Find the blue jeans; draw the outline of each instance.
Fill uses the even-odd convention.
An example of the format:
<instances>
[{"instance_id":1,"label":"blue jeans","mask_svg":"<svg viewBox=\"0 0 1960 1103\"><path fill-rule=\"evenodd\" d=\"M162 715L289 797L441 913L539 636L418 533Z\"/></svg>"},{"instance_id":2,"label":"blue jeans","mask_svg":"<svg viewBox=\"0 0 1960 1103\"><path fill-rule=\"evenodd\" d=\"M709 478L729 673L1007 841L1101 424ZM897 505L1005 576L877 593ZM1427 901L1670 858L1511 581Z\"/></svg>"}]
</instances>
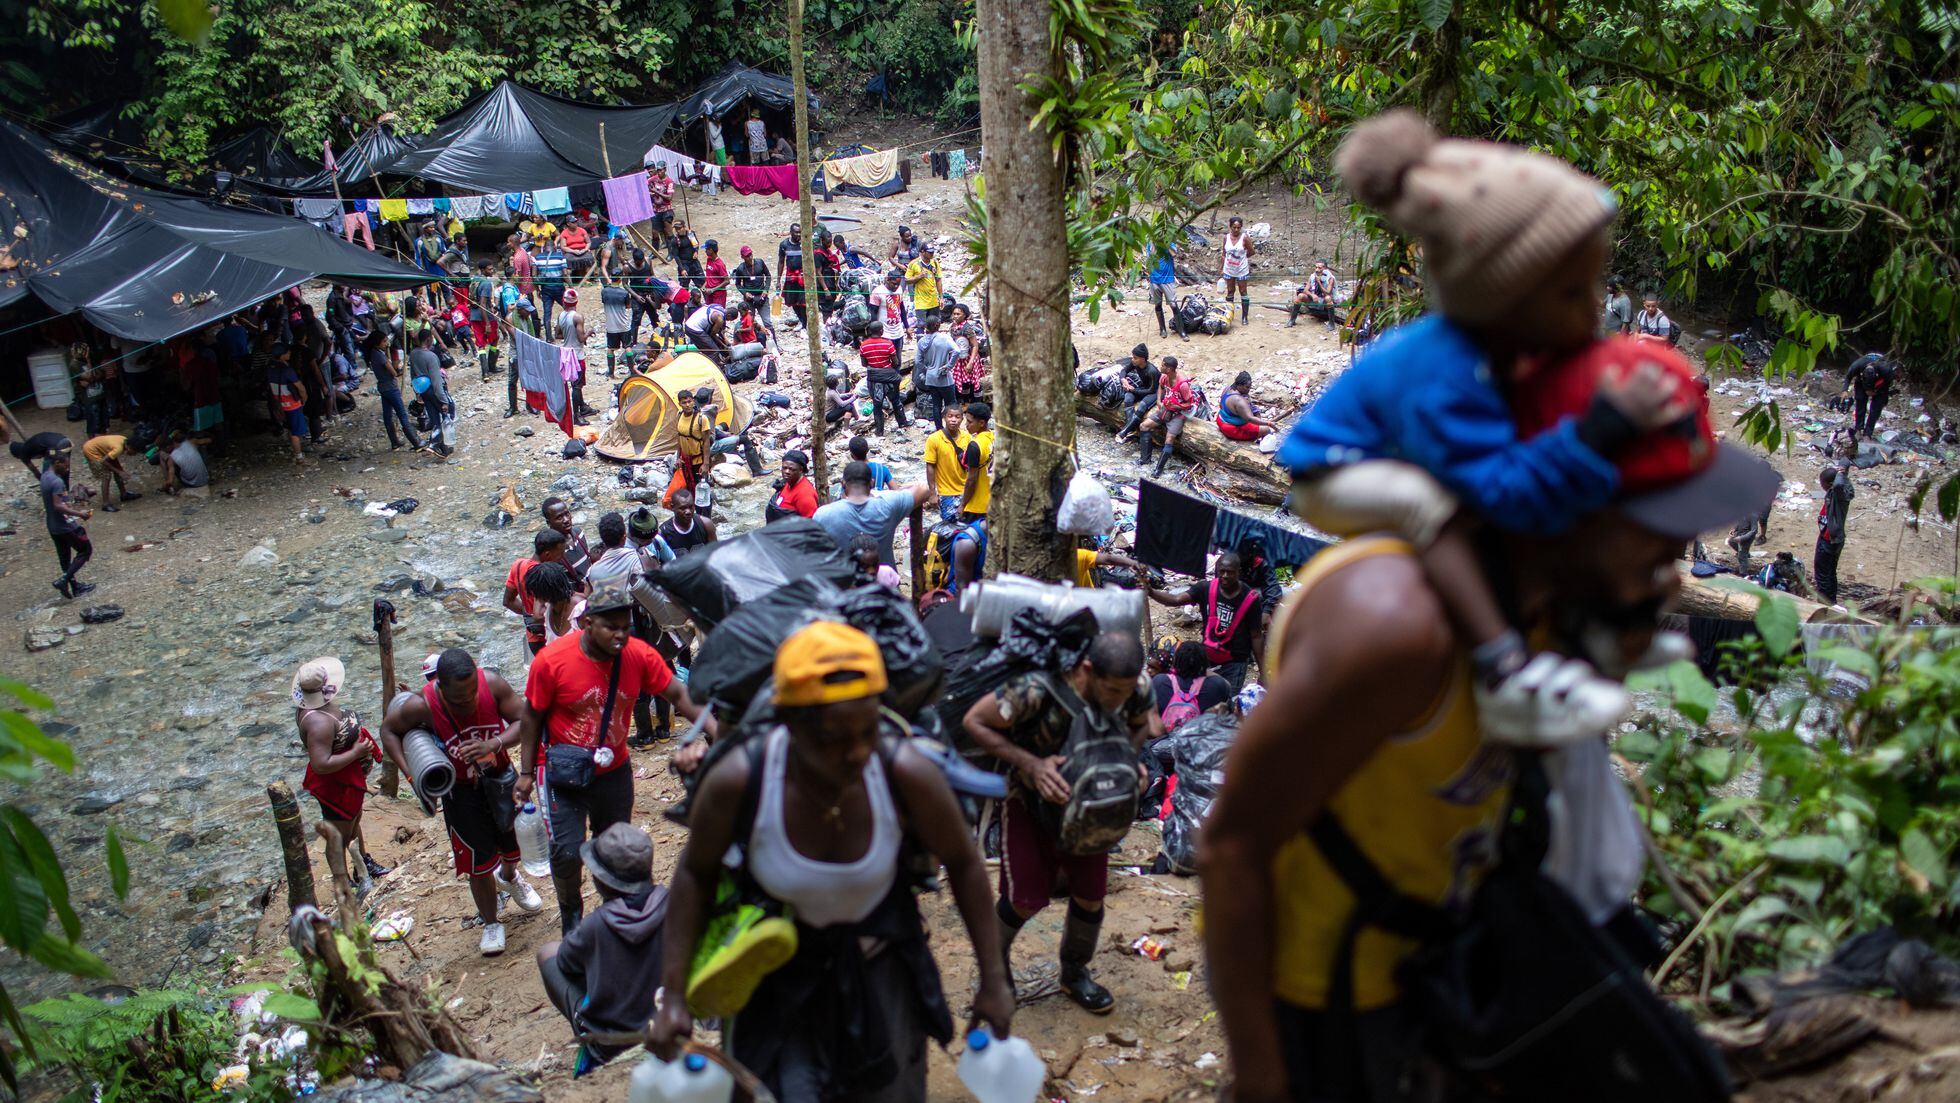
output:
<instances>
[{"instance_id":1,"label":"blue jeans","mask_svg":"<svg viewBox=\"0 0 1960 1103\"><path fill-rule=\"evenodd\" d=\"M397 423L411 447L420 447L420 441L411 425L399 389L390 388L378 390L381 406L383 425L392 446L400 443L396 430Z\"/></svg>"}]
</instances>

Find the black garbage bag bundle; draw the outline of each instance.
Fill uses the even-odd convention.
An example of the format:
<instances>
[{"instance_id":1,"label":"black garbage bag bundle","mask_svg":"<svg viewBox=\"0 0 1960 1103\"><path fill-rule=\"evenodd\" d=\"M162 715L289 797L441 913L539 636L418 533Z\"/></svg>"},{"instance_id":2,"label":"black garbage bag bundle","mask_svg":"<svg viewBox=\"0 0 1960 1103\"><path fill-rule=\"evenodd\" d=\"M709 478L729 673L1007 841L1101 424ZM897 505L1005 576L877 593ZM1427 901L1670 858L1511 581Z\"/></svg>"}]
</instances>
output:
<instances>
[{"instance_id":1,"label":"black garbage bag bundle","mask_svg":"<svg viewBox=\"0 0 1960 1103\"><path fill-rule=\"evenodd\" d=\"M855 570L821 526L808 518L789 518L743 535L705 545L647 575L648 581L664 590L689 612L701 628L708 631L726 619L737 606L764 597L802 578L820 578L840 588L849 584Z\"/></svg>"},{"instance_id":2,"label":"black garbage bag bundle","mask_svg":"<svg viewBox=\"0 0 1960 1103\"><path fill-rule=\"evenodd\" d=\"M885 664L888 686L883 699L892 710L909 721L927 709L942 687L945 668L938 650L910 602L897 593L873 583L844 592L838 611L844 621L866 633L877 643Z\"/></svg>"},{"instance_id":3,"label":"black garbage bag bundle","mask_svg":"<svg viewBox=\"0 0 1960 1103\"><path fill-rule=\"evenodd\" d=\"M1099 631L1093 612L1085 608L1057 622L1035 609L1023 609L1013 615L998 644L990 648L974 648L962 653L962 665L949 666L944 687L934 706L944 733L965 753L972 757L975 752L963 730L964 716L973 703L1019 674L1042 670L1060 673L1078 664ZM942 615L943 605L933 616Z\"/></svg>"},{"instance_id":4,"label":"black garbage bag bundle","mask_svg":"<svg viewBox=\"0 0 1960 1103\"><path fill-rule=\"evenodd\" d=\"M689 693L697 702L715 702L724 716L742 716L759 690L771 677L776 650L793 632L818 619L842 620L839 609L844 594L836 585L821 577L810 576L797 579L757 599L741 603L710 631L689 669Z\"/></svg>"},{"instance_id":5,"label":"black garbage bag bundle","mask_svg":"<svg viewBox=\"0 0 1960 1103\"><path fill-rule=\"evenodd\" d=\"M1162 822L1163 850L1172 872L1189 877L1197 872L1196 847L1199 833L1223 782L1225 758L1239 729L1238 717L1209 712L1187 722L1151 748L1160 755L1168 750L1178 783L1170 798L1170 815Z\"/></svg>"}]
</instances>

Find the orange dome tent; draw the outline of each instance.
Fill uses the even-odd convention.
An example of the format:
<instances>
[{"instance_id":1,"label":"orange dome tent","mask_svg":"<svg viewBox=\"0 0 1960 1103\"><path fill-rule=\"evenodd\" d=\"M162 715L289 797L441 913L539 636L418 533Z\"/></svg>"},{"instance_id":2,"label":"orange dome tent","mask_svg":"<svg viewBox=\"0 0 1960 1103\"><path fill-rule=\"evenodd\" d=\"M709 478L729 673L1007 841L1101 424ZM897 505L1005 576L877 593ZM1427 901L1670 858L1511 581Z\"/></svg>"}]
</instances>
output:
<instances>
[{"instance_id":1,"label":"orange dome tent","mask_svg":"<svg viewBox=\"0 0 1960 1103\"><path fill-rule=\"evenodd\" d=\"M600 438L595 448L602 457L621 463L645 462L677 451L678 394L707 386L714 390L718 426L738 433L747 427L753 415L752 403L735 394L716 364L705 356L690 351L649 373L630 376L618 389L618 416Z\"/></svg>"}]
</instances>

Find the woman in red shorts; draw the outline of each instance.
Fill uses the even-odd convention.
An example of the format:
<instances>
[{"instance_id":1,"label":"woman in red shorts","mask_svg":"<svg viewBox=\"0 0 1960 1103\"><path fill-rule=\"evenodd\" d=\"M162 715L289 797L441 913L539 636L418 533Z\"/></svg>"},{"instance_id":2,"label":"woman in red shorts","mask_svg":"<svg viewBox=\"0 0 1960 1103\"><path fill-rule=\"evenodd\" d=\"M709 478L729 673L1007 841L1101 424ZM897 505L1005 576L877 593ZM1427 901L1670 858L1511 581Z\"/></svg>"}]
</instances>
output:
<instances>
[{"instance_id":1,"label":"woman in red shorts","mask_svg":"<svg viewBox=\"0 0 1960 1103\"><path fill-rule=\"evenodd\" d=\"M1226 438L1237 441L1257 441L1267 433L1278 431L1278 425L1258 417L1249 397L1252 381L1251 372L1241 370L1220 402L1215 420L1217 428Z\"/></svg>"},{"instance_id":2,"label":"woman in red shorts","mask_svg":"<svg viewBox=\"0 0 1960 1103\"><path fill-rule=\"evenodd\" d=\"M323 819L339 831L344 841L361 841L367 873L374 878L391 872L366 852L360 824L369 766L382 758L374 737L360 725L358 714L335 703L345 679L344 665L335 657L321 657L303 664L293 678L292 693L296 721L308 758L302 787L319 803Z\"/></svg>"}]
</instances>

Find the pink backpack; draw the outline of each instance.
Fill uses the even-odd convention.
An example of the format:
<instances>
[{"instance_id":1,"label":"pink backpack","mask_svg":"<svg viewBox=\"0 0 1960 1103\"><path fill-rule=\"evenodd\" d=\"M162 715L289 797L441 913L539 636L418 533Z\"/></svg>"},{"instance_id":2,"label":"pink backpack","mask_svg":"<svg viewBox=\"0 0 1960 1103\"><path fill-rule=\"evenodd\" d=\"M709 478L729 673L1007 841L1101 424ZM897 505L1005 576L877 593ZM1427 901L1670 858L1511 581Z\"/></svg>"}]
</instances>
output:
<instances>
[{"instance_id":1,"label":"pink backpack","mask_svg":"<svg viewBox=\"0 0 1960 1103\"><path fill-rule=\"evenodd\" d=\"M1187 686L1181 686L1176 675L1170 674L1171 697L1160 715L1166 734L1173 732L1184 723L1200 715L1199 696L1205 678L1202 674Z\"/></svg>"}]
</instances>

